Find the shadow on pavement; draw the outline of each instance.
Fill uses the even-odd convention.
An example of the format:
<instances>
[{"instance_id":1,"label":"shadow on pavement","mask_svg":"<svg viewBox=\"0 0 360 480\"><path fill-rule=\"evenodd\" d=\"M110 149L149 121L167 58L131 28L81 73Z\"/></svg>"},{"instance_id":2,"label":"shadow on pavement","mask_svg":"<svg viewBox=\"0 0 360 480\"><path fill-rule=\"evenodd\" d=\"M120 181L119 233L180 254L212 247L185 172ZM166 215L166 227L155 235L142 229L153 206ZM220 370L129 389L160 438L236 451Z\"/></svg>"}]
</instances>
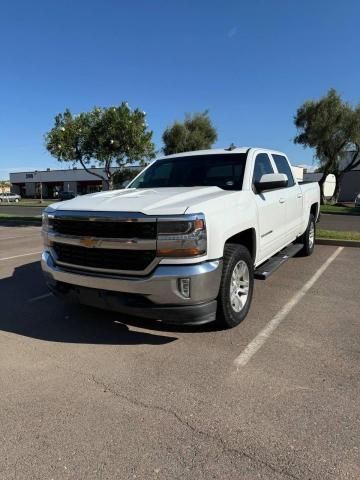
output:
<instances>
[{"instance_id":1,"label":"shadow on pavement","mask_svg":"<svg viewBox=\"0 0 360 480\"><path fill-rule=\"evenodd\" d=\"M131 345L147 344L152 345L163 345L175 341L177 337L135 331L131 330L124 323L128 320L119 314L87 307L67 305L53 296L45 297L34 301L30 300L48 293L41 272L40 262L34 262L15 268L12 276L0 279L0 303L1 307L0 322L0 330L45 341L92 344ZM147 328L151 328L148 323L137 321L133 324Z\"/></svg>"}]
</instances>

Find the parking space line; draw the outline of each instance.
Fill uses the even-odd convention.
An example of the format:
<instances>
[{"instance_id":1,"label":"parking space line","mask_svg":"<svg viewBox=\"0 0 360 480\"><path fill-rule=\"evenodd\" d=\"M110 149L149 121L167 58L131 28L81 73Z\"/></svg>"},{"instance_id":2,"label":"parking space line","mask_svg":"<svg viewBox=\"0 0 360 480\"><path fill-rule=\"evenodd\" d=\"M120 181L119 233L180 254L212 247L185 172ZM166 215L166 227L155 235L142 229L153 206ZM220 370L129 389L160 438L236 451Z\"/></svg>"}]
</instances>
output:
<instances>
[{"instance_id":1,"label":"parking space line","mask_svg":"<svg viewBox=\"0 0 360 480\"><path fill-rule=\"evenodd\" d=\"M41 254L43 252L41 251L37 251L39 252L34 252L23 254L7 257L0 258L0 261L3 261L10 260L22 257L28 256Z\"/></svg>"},{"instance_id":2,"label":"parking space line","mask_svg":"<svg viewBox=\"0 0 360 480\"><path fill-rule=\"evenodd\" d=\"M35 235L25 235L21 236L5 237L0 237L0 241L3 240L21 239L33 238L38 237L40 238L40 234L38 235L37 235L33 234Z\"/></svg>"},{"instance_id":3,"label":"parking space line","mask_svg":"<svg viewBox=\"0 0 360 480\"><path fill-rule=\"evenodd\" d=\"M42 300L47 298L53 295L51 292L47 292L49 293L46 293L42 295L29 299L29 303L30 303Z\"/></svg>"},{"instance_id":4,"label":"parking space line","mask_svg":"<svg viewBox=\"0 0 360 480\"><path fill-rule=\"evenodd\" d=\"M258 350L262 347L267 340L284 319L306 294L325 271L341 252L345 247L338 247L333 253L322 265L315 273L295 295L284 306L246 347L238 357L234 361L235 366L240 367L244 367Z\"/></svg>"}]
</instances>

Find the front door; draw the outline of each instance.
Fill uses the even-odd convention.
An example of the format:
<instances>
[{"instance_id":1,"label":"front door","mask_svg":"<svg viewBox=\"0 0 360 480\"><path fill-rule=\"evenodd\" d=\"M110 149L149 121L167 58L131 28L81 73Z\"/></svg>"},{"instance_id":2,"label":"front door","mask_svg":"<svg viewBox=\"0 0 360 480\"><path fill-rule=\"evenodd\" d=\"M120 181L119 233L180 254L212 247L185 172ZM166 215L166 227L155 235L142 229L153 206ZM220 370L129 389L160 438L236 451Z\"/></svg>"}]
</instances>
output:
<instances>
[{"instance_id":1,"label":"front door","mask_svg":"<svg viewBox=\"0 0 360 480\"><path fill-rule=\"evenodd\" d=\"M284 234L286 210L285 209L285 203L281 195L281 189L271 190L263 192L257 193L254 187L255 182L260 180L263 174L267 174L274 173L274 168L267 153L258 153L254 161L253 186L257 208L257 212L259 229L259 235L258 237L260 254L257 259L257 263L262 262L281 248L284 244L283 234Z\"/></svg>"},{"instance_id":2,"label":"front door","mask_svg":"<svg viewBox=\"0 0 360 480\"><path fill-rule=\"evenodd\" d=\"M285 156L277 154L272 154L273 159L277 169L278 173L286 174L288 178L288 183L287 187L281 189L281 197L285 200L286 208L286 231L284 231L284 240L288 243L292 242L299 234L301 229L303 205L302 193L301 189L295 180L289 163Z\"/></svg>"}]
</instances>

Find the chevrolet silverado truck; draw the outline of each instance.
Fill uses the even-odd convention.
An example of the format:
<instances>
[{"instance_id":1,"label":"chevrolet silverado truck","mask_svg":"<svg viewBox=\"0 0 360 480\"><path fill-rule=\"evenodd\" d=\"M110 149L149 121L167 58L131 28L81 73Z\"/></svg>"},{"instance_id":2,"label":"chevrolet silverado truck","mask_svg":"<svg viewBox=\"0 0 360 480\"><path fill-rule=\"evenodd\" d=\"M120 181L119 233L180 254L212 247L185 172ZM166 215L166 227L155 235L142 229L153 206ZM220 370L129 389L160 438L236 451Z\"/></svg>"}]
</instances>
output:
<instances>
[{"instance_id":1,"label":"chevrolet silverado truck","mask_svg":"<svg viewBox=\"0 0 360 480\"><path fill-rule=\"evenodd\" d=\"M246 317L251 303L255 279L265 279L285 261L296 254L309 255L313 252L315 240L315 225L319 215L320 196L318 183L298 184L285 153L267 149L232 148L197 151L163 157L150 164L124 189L81 196L49 206L44 212L42 232L45 246L42 256L42 268L47 284L52 292L65 299L119 312L179 324L200 324L216 320L224 327L230 328L236 326Z\"/></svg>"}]
</instances>

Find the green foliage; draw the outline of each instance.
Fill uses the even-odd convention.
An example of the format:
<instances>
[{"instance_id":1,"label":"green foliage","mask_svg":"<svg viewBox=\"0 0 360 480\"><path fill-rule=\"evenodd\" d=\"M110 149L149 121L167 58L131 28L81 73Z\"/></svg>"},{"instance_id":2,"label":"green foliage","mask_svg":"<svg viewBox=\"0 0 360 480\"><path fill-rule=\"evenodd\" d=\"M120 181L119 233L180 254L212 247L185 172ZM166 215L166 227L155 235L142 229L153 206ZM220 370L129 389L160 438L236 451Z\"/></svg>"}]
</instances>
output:
<instances>
[{"instance_id":1,"label":"green foliage","mask_svg":"<svg viewBox=\"0 0 360 480\"><path fill-rule=\"evenodd\" d=\"M164 143L163 152L167 155L189 151L209 149L217 139L217 132L210 119L207 111L191 115L187 114L184 122L176 122L165 130L162 137Z\"/></svg>"},{"instance_id":2,"label":"green foliage","mask_svg":"<svg viewBox=\"0 0 360 480\"><path fill-rule=\"evenodd\" d=\"M340 179L343 174L360 164L359 154L360 148L360 107L353 108L352 106L342 100L339 94L332 88L327 94L319 100L313 101L307 101L298 109L294 119L295 126L297 126L298 134L294 139L294 143L301 144L305 147L309 147L315 149L315 155L319 162L319 170L323 172L323 178L320 182L321 188L327 174L332 173L337 177L337 186L334 196L335 202L339 193ZM348 165L343 165L342 163L345 153L350 151L354 153Z\"/></svg>"},{"instance_id":3,"label":"green foliage","mask_svg":"<svg viewBox=\"0 0 360 480\"><path fill-rule=\"evenodd\" d=\"M55 116L55 125L45 136L46 147L50 154L57 158L60 161L71 162L75 163L79 161L89 161L91 157L91 153L89 147L89 134L91 130L91 114L83 113L77 116L73 116L70 110L66 109L64 113L60 113Z\"/></svg>"},{"instance_id":4,"label":"green foliage","mask_svg":"<svg viewBox=\"0 0 360 480\"><path fill-rule=\"evenodd\" d=\"M130 181L138 175L138 174L141 170L141 168L136 169L134 168L122 168L118 170L117 170L113 177L113 182L114 186L121 188L124 187L124 183Z\"/></svg>"},{"instance_id":5,"label":"green foliage","mask_svg":"<svg viewBox=\"0 0 360 480\"><path fill-rule=\"evenodd\" d=\"M5 180L0 180L0 192L3 193L4 193L6 189L10 188L10 182Z\"/></svg>"},{"instance_id":6,"label":"green foliage","mask_svg":"<svg viewBox=\"0 0 360 480\"><path fill-rule=\"evenodd\" d=\"M360 241L360 234L359 232L347 231L337 231L331 230L317 229L316 233L316 237L319 238L329 239L340 240L356 241Z\"/></svg>"},{"instance_id":7,"label":"green foliage","mask_svg":"<svg viewBox=\"0 0 360 480\"><path fill-rule=\"evenodd\" d=\"M322 205L320 209L321 214L322 213L328 214L345 215L349 215L360 216L360 207L337 205Z\"/></svg>"},{"instance_id":8,"label":"green foliage","mask_svg":"<svg viewBox=\"0 0 360 480\"><path fill-rule=\"evenodd\" d=\"M55 126L44 136L47 150L60 161L75 163L79 163L90 173L106 181L111 188L114 172L111 172L111 167L117 167L121 169L124 165L138 161L141 165L155 156L155 149L152 139L152 131L148 130L146 122L146 114L138 109L131 110L127 103L123 102L118 106L103 108L96 107L91 111L74 115L68 110L55 116ZM100 167L104 168L105 176L89 171L87 166L95 160Z\"/></svg>"},{"instance_id":9,"label":"green foliage","mask_svg":"<svg viewBox=\"0 0 360 480\"><path fill-rule=\"evenodd\" d=\"M146 118L146 114L138 109L132 110L124 101L120 106L103 109L98 108L93 111L96 118L93 128L91 129L90 144L93 157L101 163L112 162L119 166L136 161L143 163L147 160L155 156L155 150L152 141L152 132L147 129Z\"/></svg>"},{"instance_id":10,"label":"green foliage","mask_svg":"<svg viewBox=\"0 0 360 480\"><path fill-rule=\"evenodd\" d=\"M317 101L307 101L298 109L294 121L299 132L293 142L304 145L315 149L316 155L320 162L329 166L329 168L333 168L338 156L348 145L351 141L350 134L350 129L352 114L352 108L346 103L344 103L336 91L331 89L326 96Z\"/></svg>"}]
</instances>

